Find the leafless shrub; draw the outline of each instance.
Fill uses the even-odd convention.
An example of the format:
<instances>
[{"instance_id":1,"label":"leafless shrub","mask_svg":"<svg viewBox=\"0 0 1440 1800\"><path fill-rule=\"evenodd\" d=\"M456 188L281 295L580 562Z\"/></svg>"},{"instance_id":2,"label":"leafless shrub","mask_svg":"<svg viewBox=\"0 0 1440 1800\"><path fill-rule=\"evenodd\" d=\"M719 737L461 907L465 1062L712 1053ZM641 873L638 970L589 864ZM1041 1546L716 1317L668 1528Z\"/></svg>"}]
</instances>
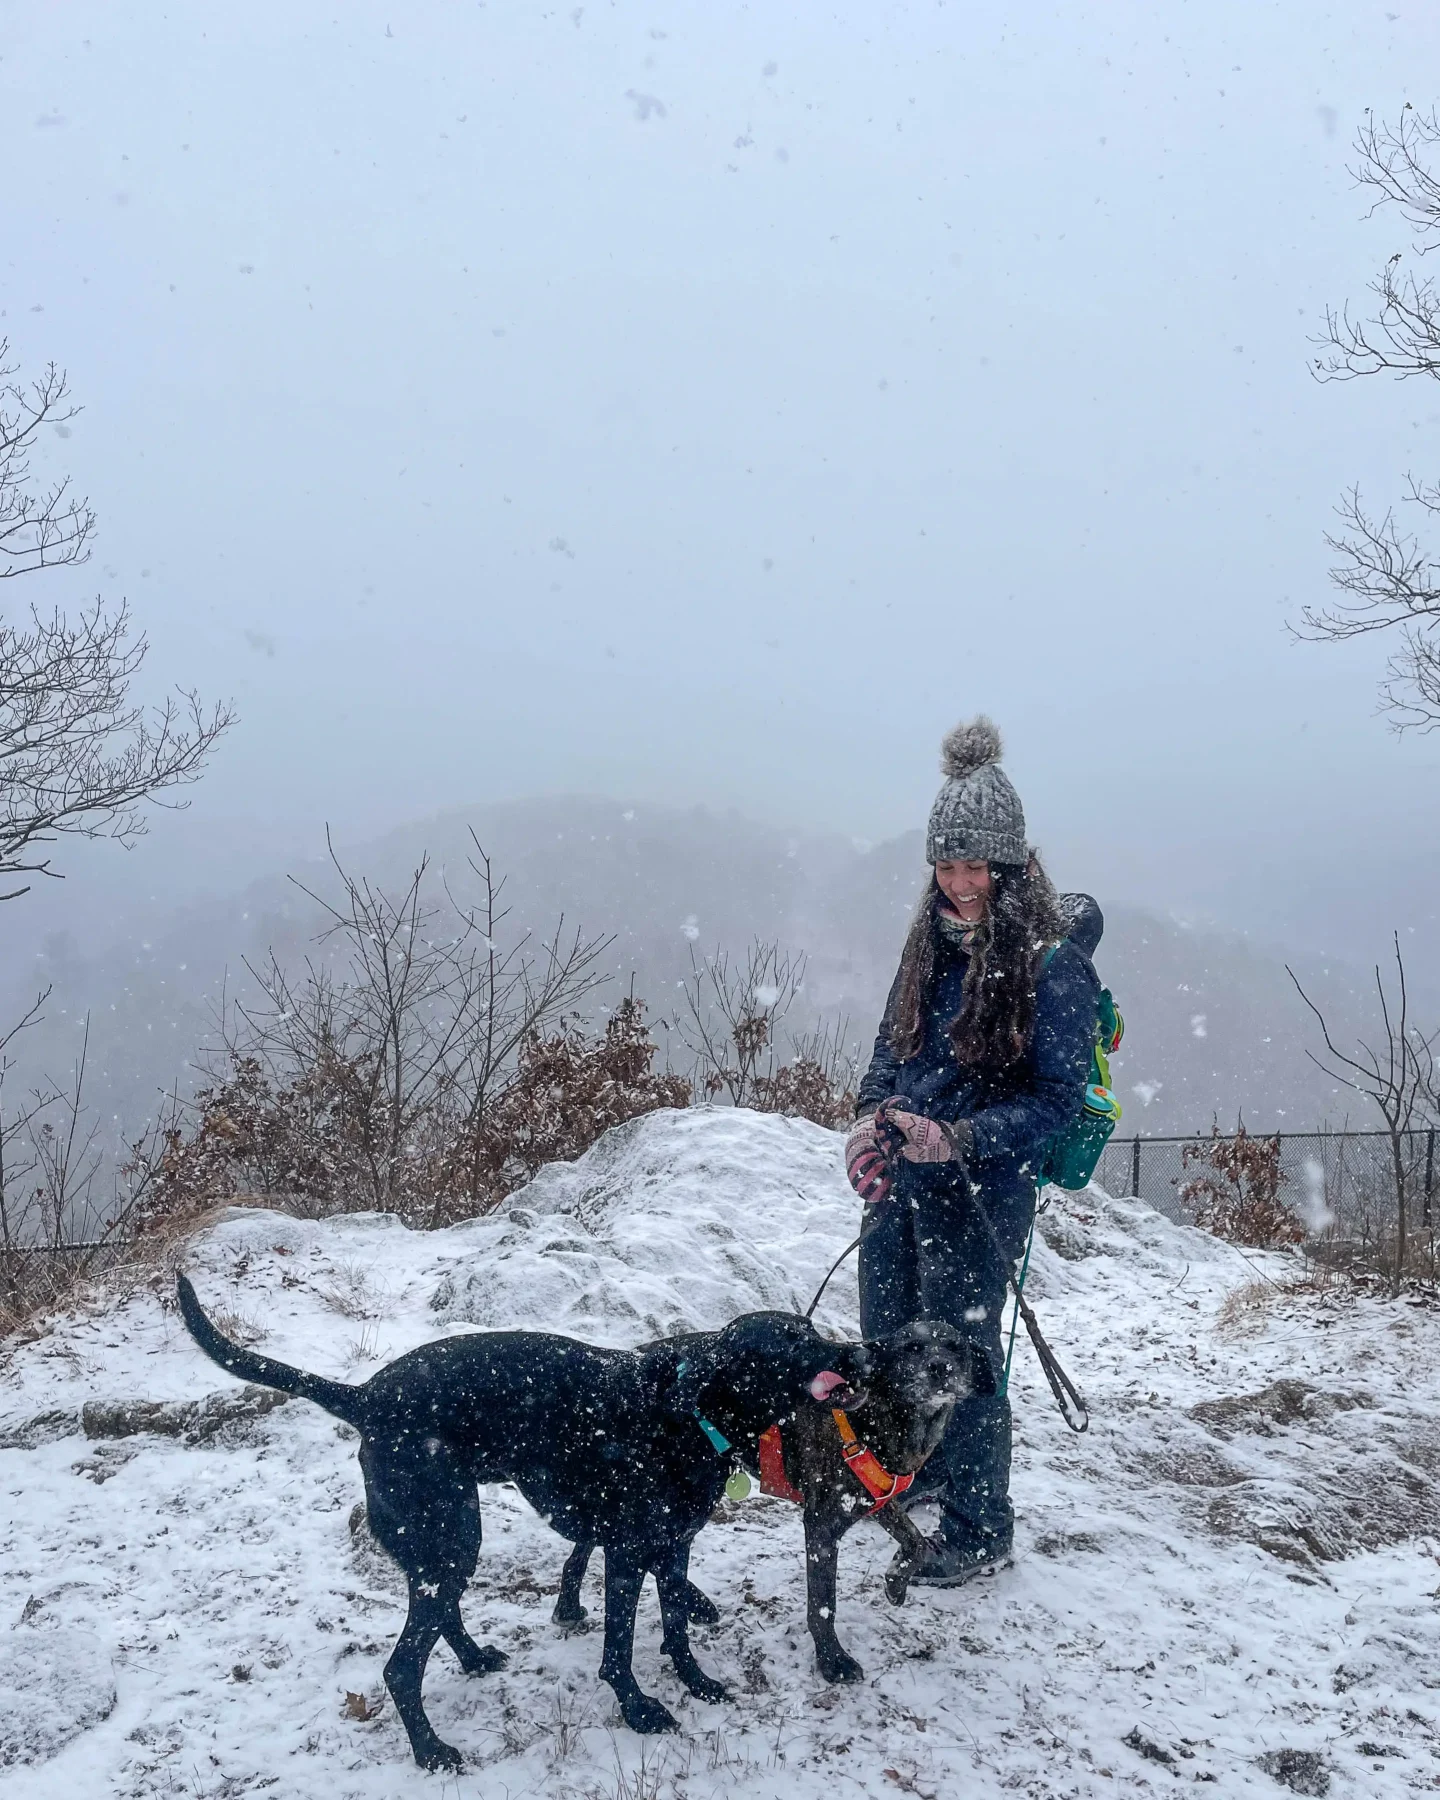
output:
<instances>
[{"instance_id":1,"label":"leafless shrub","mask_svg":"<svg viewBox=\"0 0 1440 1800\"><path fill-rule=\"evenodd\" d=\"M699 960L691 950L691 975L684 988L684 1011L675 1021L676 1030L695 1058L694 1084L699 1097L710 1100L723 1095L734 1106L754 1105L757 1082L774 1073L777 1030L803 984L805 959L782 951L778 945L757 940L750 946L743 966L733 965L724 950Z\"/></svg>"},{"instance_id":2,"label":"leafless shrub","mask_svg":"<svg viewBox=\"0 0 1440 1800\"><path fill-rule=\"evenodd\" d=\"M692 955L692 971L684 991L684 1009L673 1025L694 1058L692 1082L698 1099L726 1098L732 1105L804 1117L833 1128L853 1113L855 1067L844 1048L844 1024L790 1039L790 1061L779 1060L779 1028L803 987L806 958L783 951L777 943L754 942L741 965L732 964L724 950L702 960Z\"/></svg>"},{"instance_id":3,"label":"leafless shrub","mask_svg":"<svg viewBox=\"0 0 1440 1800\"><path fill-rule=\"evenodd\" d=\"M158 1135L150 1134L108 1176L97 1124L84 1102L88 1039L88 1020L76 1065L67 1084L46 1082L11 1100L15 1069L7 1051L17 1034L40 1017L43 993L14 1028L0 1039L0 1339L23 1329L71 1301L103 1272L114 1274L127 1259L135 1215L150 1193Z\"/></svg>"},{"instance_id":4,"label":"leafless shrub","mask_svg":"<svg viewBox=\"0 0 1440 1800\"><path fill-rule=\"evenodd\" d=\"M1179 1197L1194 1210L1195 1223L1223 1239L1255 1248L1277 1248L1302 1242L1306 1234L1304 1224L1280 1197L1287 1178L1282 1167L1280 1138L1251 1137L1241 1121L1234 1136L1222 1136L1215 1122L1210 1139L1183 1145L1182 1164L1187 1169L1196 1164L1203 1172L1178 1182Z\"/></svg>"},{"instance_id":5,"label":"leafless shrub","mask_svg":"<svg viewBox=\"0 0 1440 1800\"><path fill-rule=\"evenodd\" d=\"M1416 1128L1428 1121L1433 1124L1440 1109L1440 1073L1437 1069L1436 1047L1440 1040L1440 1028L1427 1034L1411 1022L1406 972L1397 932L1394 936L1395 987L1388 992L1378 964L1374 970L1381 1034L1375 1047L1360 1039L1354 1056L1336 1047L1323 1014L1287 967L1298 994L1317 1021L1326 1053L1325 1058L1306 1052L1324 1072L1370 1101L1380 1114L1388 1143L1393 1202L1389 1276L1392 1294L1398 1295L1408 1273L1412 1273L1412 1205L1420 1199L1427 1230L1431 1231L1431 1268L1434 1264L1433 1224L1430 1220L1430 1186L1420 1175L1417 1150L1421 1134Z\"/></svg>"},{"instance_id":6,"label":"leafless shrub","mask_svg":"<svg viewBox=\"0 0 1440 1800\"><path fill-rule=\"evenodd\" d=\"M168 1130L141 1223L201 1210L240 1193L283 1193L312 1216L356 1210L390 1210L421 1226L483 1211L500 1197L489 1133L495 1105L516 1080L519 1055L603 979L594 965L607 943L559 927L539 946L524 936L503 946L502 884L477 842L470 866L481 887L477 905L433 899L424 859L398 898L347 872L331 852L340 892L333 902L302 888L324 911L318 950L293 974L273 955L250 970L259 998L221 1008L219 1047L209 1057L211 1080L197 1095L188 1119Z\"/></svg>"},{"instance_id":7,"label":"leafless shrub","mask_svg":"<svg viewBox=\"0 0 1440 1800\"><path fill-rule=\"evenodd\" d=\"M413 1226L436 1227L484 1212L551 1160L576 1158L609 1127L644 1112L689 1103L688 1083L651 1069L657 1051L645 1026L643 1002L627 996L595 1036L570 1008L598 985L595 964L606 943L558 928L546 944L502 943L501 885L479 845L470 863L482 896L474 907L430 902L424 861L397 899L346 872L332 855L342 895L326 908L319 943L331 953L292 976L273 955L252 972L261 998L225 1011L214 1073L187 1116L167 1129L139 1224L194 1216L237 1194L284 1194L295 1209L316 1216L372 1208L396 1212Z\"/></svg>"}]
</instances>

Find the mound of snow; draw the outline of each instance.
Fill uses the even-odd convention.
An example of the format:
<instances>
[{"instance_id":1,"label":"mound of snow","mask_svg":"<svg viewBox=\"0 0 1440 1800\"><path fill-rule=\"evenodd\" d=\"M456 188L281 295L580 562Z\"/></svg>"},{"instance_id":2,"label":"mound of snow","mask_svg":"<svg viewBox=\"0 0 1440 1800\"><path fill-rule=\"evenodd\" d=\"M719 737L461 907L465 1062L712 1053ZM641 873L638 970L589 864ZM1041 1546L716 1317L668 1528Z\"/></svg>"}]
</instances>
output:
<instances>
[{"instance_id":1,"label":"mound of snow","mask_svg":"<svg viewBox=\"0 0 1440 1800\"><path fill-rule=\"evenodd\" d=\"M511 1655L503 1674L468 1682L442 1650L431 1662L426 1699L438 1729L473 1759L458 1792L572 1796L643 1792L655 1800L726 1794L855 1800L881 1793L1111 1797L1202 1779L1224 1793L1274 1794L1296 1769L1340 1795L1401 1796L1432 1782L1440 1753L1440 1619L1427 1540L1440 1465L1440 1331L1432 1311L1289 1292L1292 1261L1238 1250L1094 1189L1045 1212L1030 1277L1046 1333L1090 1399L1095 1423L1081 1439L1064 1430L1022 1333L1015 1363L1017 1567L959 1593L917 1591L898 1612L882 1598L890 1542L875 1525L855 1530L842 1548L839 1631L868 1674L846 1690L819 1681L804 1628L802 1537L797 1510L763 1498L730 1509L698 1538L692 1571L722 1606L721 1624L696 1632L697 1652L736 1695L718 1707L684 1697L661 1658L653 1598L642 1609L636 1674L680 1715L680 1739L643 1744L625 1731L598 1676L599 1636L562 1638L548 1620L566 1548L507 1486L482 1491L485 1548L466 1605L472 1629ZM354 1435L302 1401L265 1411L199 1354L160 1297L141 1293L112 1311L74 1319L10 1356L0 1429L0 1699L31 1759L7 1770L7 1799L280 1792L299 1800L429 1794L379 1682L405 1607L400 1585L359 1524ZM545 1327L619 1345L766 1306L802 1304L859 1226L836 1135L801 1122L705 1109L635 1120L573 1164L550 1168L489 1219L427 1235L377 1215L318 1222L237 1208L190 1247L186 1261L208 1306L271 1354L352 1381L435 1335L505 1326ZM832 1282L819 1316L836 1333L855 1328L854 1258Z\"/></svg>"},{"instance_id":2,"label":"mound of snow","mask_svg":"<svg viewBox=\"0 0 1440 1800\"><path fill-rule=\"evenodd\" d=\"M684 1330L712 1328L747 1310L804 1309L835 1258L858 1230L857 1210L837 1154L835 1134L802 1120L725 1108L645 1115L613 1130L577 1162L552 1165L507 1201L497 1215L464 1229L475 1253L445 1275L431 1303L439 1319L484 1327L529 1325L622 1345ZM854 1258L830 1282L816 1316L823 1329L853 1334L859 1329Z\"/></svg>"}]
</instances>

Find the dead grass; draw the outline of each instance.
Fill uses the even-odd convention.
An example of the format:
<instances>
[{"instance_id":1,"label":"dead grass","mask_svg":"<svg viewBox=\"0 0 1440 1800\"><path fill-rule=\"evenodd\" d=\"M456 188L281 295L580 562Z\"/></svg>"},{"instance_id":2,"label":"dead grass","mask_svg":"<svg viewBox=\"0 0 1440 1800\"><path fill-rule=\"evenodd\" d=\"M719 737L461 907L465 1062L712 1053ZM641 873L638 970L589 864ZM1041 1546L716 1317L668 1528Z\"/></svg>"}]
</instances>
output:
<instances>
[{"instance_id":1,"label":"dead grass","mask_svg":"<svg viewBox=\"0 0 1440 1800\"><path fill-rule=\"evenodd\" d=\"M1261 1280L1246 1282L1230 1292L1222 1303L1216 1318L1216 1331L1223 1341L1234 1342L1259 1335L1266 1329L1272 1310L1283 1291L1275 1282Z\"/></svg>"},{"instance_id":2,"label":"dead grass","mask_svg":"<svg viewBox=\"0 0 1440 1800\"><path fill-rule=\"evenodd\" d=\"M378 1345L378 1337L373 1324L367 1324L349 1346L346 1352L343 1365L347 1372L373 1361L376 1356Z\"/></svg>"},{"instance_id":3,"label":"dead grass","mask_svg":"<svg viewBox=\"0 0 1440 1800\"><path fill-rule=\"evenodd\" d=\"M173 1300L174 1278L192 1238L218 1221L236 1205L252 1205L259 1210L290 1211L283 1197L267 1196L250 1203L226 1203L184 1220L169 1221L159 1228L94 1249L39 1253L19 1250L0 1252L0 1360L15 1348L47 1335L56 1321L82 1313L109 1310L143 1288L156 1292L167 1305ZM236 1314L241 1330L253 1327L263 1337L263 1327Z\"/></svg>"},{"instance_id":4,"label":"dead grass","mask_svg":"<svg viewBox=\"0 0 1440 1800\"><path fill-rule=\"evenodd\" d=\"M336 1264L331 1279L316 1289L323 1304L342 1317L357 1321L371 1320L381 1317L384 1311L383 1296L369 1273L359 1263L349 1261Z\"/></svg>"},{"instance_id":5,"label":"dead grass","mask_svg":"<svg viewBox=\"0 0 1440 1800\"><path fill-rule=\"evenodd\" d=\"M222 1334L242 1346L250 1347L264 1341L269 1335L268 1329L257 1317L227 1303L222 1302L209 1308L211 1320Z\"/></svg>"}]
</instances>

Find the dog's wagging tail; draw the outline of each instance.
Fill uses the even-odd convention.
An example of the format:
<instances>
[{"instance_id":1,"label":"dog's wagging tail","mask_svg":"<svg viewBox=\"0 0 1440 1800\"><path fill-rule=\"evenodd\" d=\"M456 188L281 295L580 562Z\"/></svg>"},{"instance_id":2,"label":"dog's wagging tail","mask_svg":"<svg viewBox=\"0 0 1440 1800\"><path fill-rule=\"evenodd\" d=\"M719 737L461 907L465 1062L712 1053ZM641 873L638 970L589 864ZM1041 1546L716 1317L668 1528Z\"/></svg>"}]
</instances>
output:
<instances>
[{"instance_id":1,"label":"dog's wagging tail","mask_svg":"<svg viewBox=\"0 0 1440 1800\"><path fill-rule=\"evenodd\" d=\"M325 1378L257 1354L225 1336L204 1311L192 1283L181 1273L177 1279L178 1300L182 1316L193 1339L212 1360L241 1379L310 1400L351 1425L359 1425L362 1402L361 1390L352 1385Z\"/></svg>"}]
</instances>

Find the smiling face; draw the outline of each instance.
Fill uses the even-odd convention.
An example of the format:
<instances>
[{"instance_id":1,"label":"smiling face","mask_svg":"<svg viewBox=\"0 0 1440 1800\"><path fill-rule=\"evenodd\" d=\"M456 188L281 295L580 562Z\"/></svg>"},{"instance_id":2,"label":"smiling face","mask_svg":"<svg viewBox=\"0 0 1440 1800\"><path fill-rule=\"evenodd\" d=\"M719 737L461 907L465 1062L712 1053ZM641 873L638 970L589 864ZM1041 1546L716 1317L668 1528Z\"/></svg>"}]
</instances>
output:
<instances>
[{"instance_id":1,"label":"smiling face","mask_svg":"<svg viewBox=\"0 0 1440 1800\"><path fill-rule=\"evenodd\" d=\"M989 863L983 860L941 860L934 865L936 881L948 909L965 923L977 923L985 914L991 883L991 873Z\"/></svg>"}]
</instances>

